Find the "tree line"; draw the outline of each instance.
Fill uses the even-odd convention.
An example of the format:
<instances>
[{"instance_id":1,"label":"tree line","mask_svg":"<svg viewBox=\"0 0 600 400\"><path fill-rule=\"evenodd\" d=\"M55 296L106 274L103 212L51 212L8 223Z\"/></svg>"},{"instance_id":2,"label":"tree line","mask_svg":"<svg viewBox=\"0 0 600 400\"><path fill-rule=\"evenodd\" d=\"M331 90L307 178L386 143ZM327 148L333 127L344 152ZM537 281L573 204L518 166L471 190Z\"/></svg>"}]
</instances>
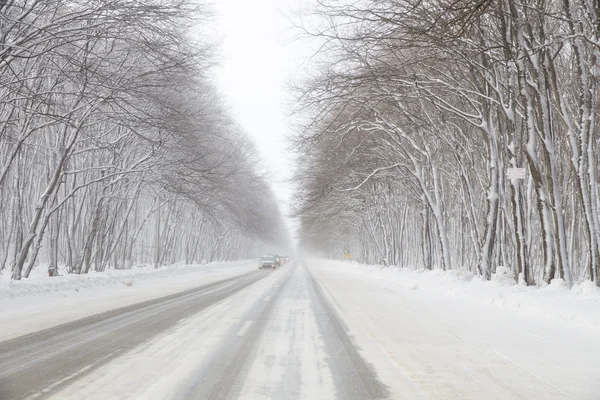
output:
<instances>
[{"instance_id":1,"label":"tree line","mask_svg":"<svg viewBox=\"0 0 600 400\"><path fill-rule=\"evenodd\" d=\"M35 267L44 265L52 277L62 268L69 273L84 273L112 268L128 268L141 262L158 266L167 263L238 259L256 254L263 242L284 242L284 226L273 194L261 172L255 167L260 163L252 143L232 119L208 76L217 50L202 28L209 23L210 11L197 1L179 0L37 0L7 1L0 2L0 270L10 269L13 280L28 276Z\"/></svg>"},{"instance_id":2,"label":"tree line","mask_svg":"<svg viewBox=\"0 0 600 400\"><path fill-rule=\"evenodd\" d=\"M536 0L523 2L511 0L387 0L321 1L305 17L304 31L323 43L315 74L298 86L301 127L295 141L305 159L296 176L300 184L298 213L302 243L307 249L338 258L346 247L362 262L426 268L465 269L489 279L499 265L508 267L521 284L538 285L559 277L569 284L590 279L600 285L600 197L598 193L600 84L600 6L596 0ZM506 173L508 168L526 168L526 179L509 179Z\"/></svg>"}]
</instances>

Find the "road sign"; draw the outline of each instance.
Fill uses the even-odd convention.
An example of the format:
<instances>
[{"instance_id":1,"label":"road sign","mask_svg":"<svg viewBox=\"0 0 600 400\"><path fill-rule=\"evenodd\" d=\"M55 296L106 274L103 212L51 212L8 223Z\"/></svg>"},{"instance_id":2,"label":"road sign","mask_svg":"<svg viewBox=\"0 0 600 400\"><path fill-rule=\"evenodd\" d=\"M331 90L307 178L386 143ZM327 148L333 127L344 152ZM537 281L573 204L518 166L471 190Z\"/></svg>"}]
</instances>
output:
<instances>
[{"instance_id":1,"label":"road sign","mask_svg":"<svg viewBox=\"0 0 600 400\"><path fill-rule=\"evenodd\" d=\"M344 258L345 260L349 260L352 259L352 256L349 250L344 250Z\"/></svg>"},{"instance_id":2,"label":"road sign","mask_svg":"<svg viewBox=\"0 0 600 400\"><path fill-rule=\"evenodd\" d=\"M524 179L526 174L525 172L525 168L508 168L507 171L506 175L508 179Z\"/></svg>"}]
</instances>

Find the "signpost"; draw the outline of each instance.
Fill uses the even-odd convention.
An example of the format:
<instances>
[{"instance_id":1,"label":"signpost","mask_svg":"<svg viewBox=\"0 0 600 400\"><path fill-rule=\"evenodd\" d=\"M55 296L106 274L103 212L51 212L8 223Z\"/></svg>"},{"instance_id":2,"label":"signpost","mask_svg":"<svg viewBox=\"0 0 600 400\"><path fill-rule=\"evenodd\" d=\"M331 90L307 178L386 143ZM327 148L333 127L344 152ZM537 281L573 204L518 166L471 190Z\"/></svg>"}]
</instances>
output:
<instances>
[{"instance_id":1,"label":"signpost","mask_svg":"<svg viewBox=\"0 0 600 400\"><path fill-rule=\"evenodd\" d=\"M525 179L526 174L525 169L526 168L508 168L507 171L506 175L508 179Z\"/></svg>"},{"instance_id":2,"label":"signpost","mask_svg":"<svg viewBox=\"0 0 600 400\"><path fill-rule=\"evenodd\" d=\"M344 260L351 260L352 258L352 256L349 250L344 250Z\"/></svg>"}]
</instances>

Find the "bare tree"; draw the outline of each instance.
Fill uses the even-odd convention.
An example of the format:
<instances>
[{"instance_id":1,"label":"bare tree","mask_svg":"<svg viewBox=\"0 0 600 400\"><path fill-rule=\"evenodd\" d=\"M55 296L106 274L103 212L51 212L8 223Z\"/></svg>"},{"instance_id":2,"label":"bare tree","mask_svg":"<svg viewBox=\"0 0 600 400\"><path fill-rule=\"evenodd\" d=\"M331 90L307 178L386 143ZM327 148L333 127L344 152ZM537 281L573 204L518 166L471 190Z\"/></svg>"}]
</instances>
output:
<instances>
[{"instance_id":1,"label":"bare tree","mask_svg":"<svg viewBox=\"0 0 600 400\"><path fill-rule=\"evenodd\" d=\"M63 269L72 274L145 264L161 265L184 260L190 263L205 260L236 259L255 255L263 242L275 241L285 246L285 228L265 179L256 172L253 147L242 130L232 122L206 75L214 60L214 44L197 40L190 30L207 21L207 6L194 1L153 0L148 2L100 0L48 1L29 0L22 2L5 2L0 7L0 195L0 268L11 268L12 279L26 277L41 264L48 263L48 274L55 276Z\"/></svg>"},{"instance_id":2,"label":"bare tree","mask_svg":"<svg viewBox=\"0 0 600 400\"><path fill-rule=\"evenodd\" d=\"M318 58L322 73L299 87L299 112L307 117L297 143L312 162L298 172L302 190L298 210L307 244L338 256L339 242L313 240L316 234L335 238L342 233L360 251L364 261L445 268L469 268L489 279L498 266L510 266L521 283L534 284L562 278L570 285L583 278L598 281L598 255L597 137L591 133L597 128L598 71L593 66L598 58L598 5L586 0L559 3L540 0L526 5L512 2L468 1L459 3L439 1L425 3L401 0L371 1L352 2L320 2L307 19L317 19L316 29L303 24L306 34L323 39L322 55ZM353 229L319 220L315 215L337 216L353 222ZM527 180L507 180L506 168L527 168ZM406 225L420 235L404 235ZM584 225L573 223L583 217Z\"/></svg>"}]
</instances>

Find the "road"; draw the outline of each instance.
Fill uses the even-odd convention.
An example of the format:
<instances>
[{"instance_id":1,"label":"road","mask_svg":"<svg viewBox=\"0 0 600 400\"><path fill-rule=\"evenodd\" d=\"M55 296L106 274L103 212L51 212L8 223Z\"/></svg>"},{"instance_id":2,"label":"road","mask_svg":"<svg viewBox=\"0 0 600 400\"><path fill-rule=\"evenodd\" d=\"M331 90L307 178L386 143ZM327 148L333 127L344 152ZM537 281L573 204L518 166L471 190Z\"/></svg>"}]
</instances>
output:
<instances>
[{"instance_id":1,"label":"road","mask_svg":"<svg viewBox=\"0 0 600 400\"><path fill-rule=\"evenodd\" d=\"M462 299L448 299L367 276L361 277L314 263L298 261L273 271L256 271L169 296L115 310L0 343L0 399L112 400L249 399L485 399L596 399L600 389L600 357L594 332L511 314L500 314Z\"/></svg>"},{"instance_id":2,"label":"road","mask_svg":"<svg viewBox=\"0 0 600 400\"><path fill-rule=\"evenodd\" d=\"M256 283L262 283L261 294L250 304L245 301L243 312L210 349L210 354L170 383L167 393L140 394L140 398L167 396L174 399L234 399L257 395L246 383L258 384L269 377L269 369L278 369L282 379L257 388L266 398L308 398L313 395L347 399L383 398L387 395L385 386L379 382L375 374L358 353L344 326L324 297L305 266L298 263L292 263L274 271L258 271L177 294L112 311L0 343L0 399L84 398L89 399L131 398L129 388L139 383L125 382L103 394L97 389L108 386L97 382L80 384L101 369L112 369L111 365L133 352L135 362L145 364L148 358L156 359L153 354L145 355L143 345L155 340L172 342L168 335L179 335L178 329L190 318L202 319L203 311L222 305ZM278 356L277 365L259 367L262 371L254 371L260 362L273 362ZM287 352L281 353L281 345L273 347L278 340L283 341ZM139 374L130 374L132 380L140 379ZM306 376L302 376L305 370L315 368ZM283 311L293 311L286 316L279 315ZM318 347L307 352L306 346ZM306 322L308 318L314 319L314 324ZM273 349L275 354L266 354ZM305 382L312 377L314 382Z\"/></svg>"},{"instance_id":3,"label":"road","mask_svg":"<svg viewBox=\"0 0 600 400\"><path fill-rule=\"evenodd\" d=\"M177 321L194 314L252 284L265 276L266 271L258 271L239 277L225 280L169 296L104 313L0 343L0 399L42 398L86 372L103 364L174 325Z\"/></svg>"}]
</instances>

